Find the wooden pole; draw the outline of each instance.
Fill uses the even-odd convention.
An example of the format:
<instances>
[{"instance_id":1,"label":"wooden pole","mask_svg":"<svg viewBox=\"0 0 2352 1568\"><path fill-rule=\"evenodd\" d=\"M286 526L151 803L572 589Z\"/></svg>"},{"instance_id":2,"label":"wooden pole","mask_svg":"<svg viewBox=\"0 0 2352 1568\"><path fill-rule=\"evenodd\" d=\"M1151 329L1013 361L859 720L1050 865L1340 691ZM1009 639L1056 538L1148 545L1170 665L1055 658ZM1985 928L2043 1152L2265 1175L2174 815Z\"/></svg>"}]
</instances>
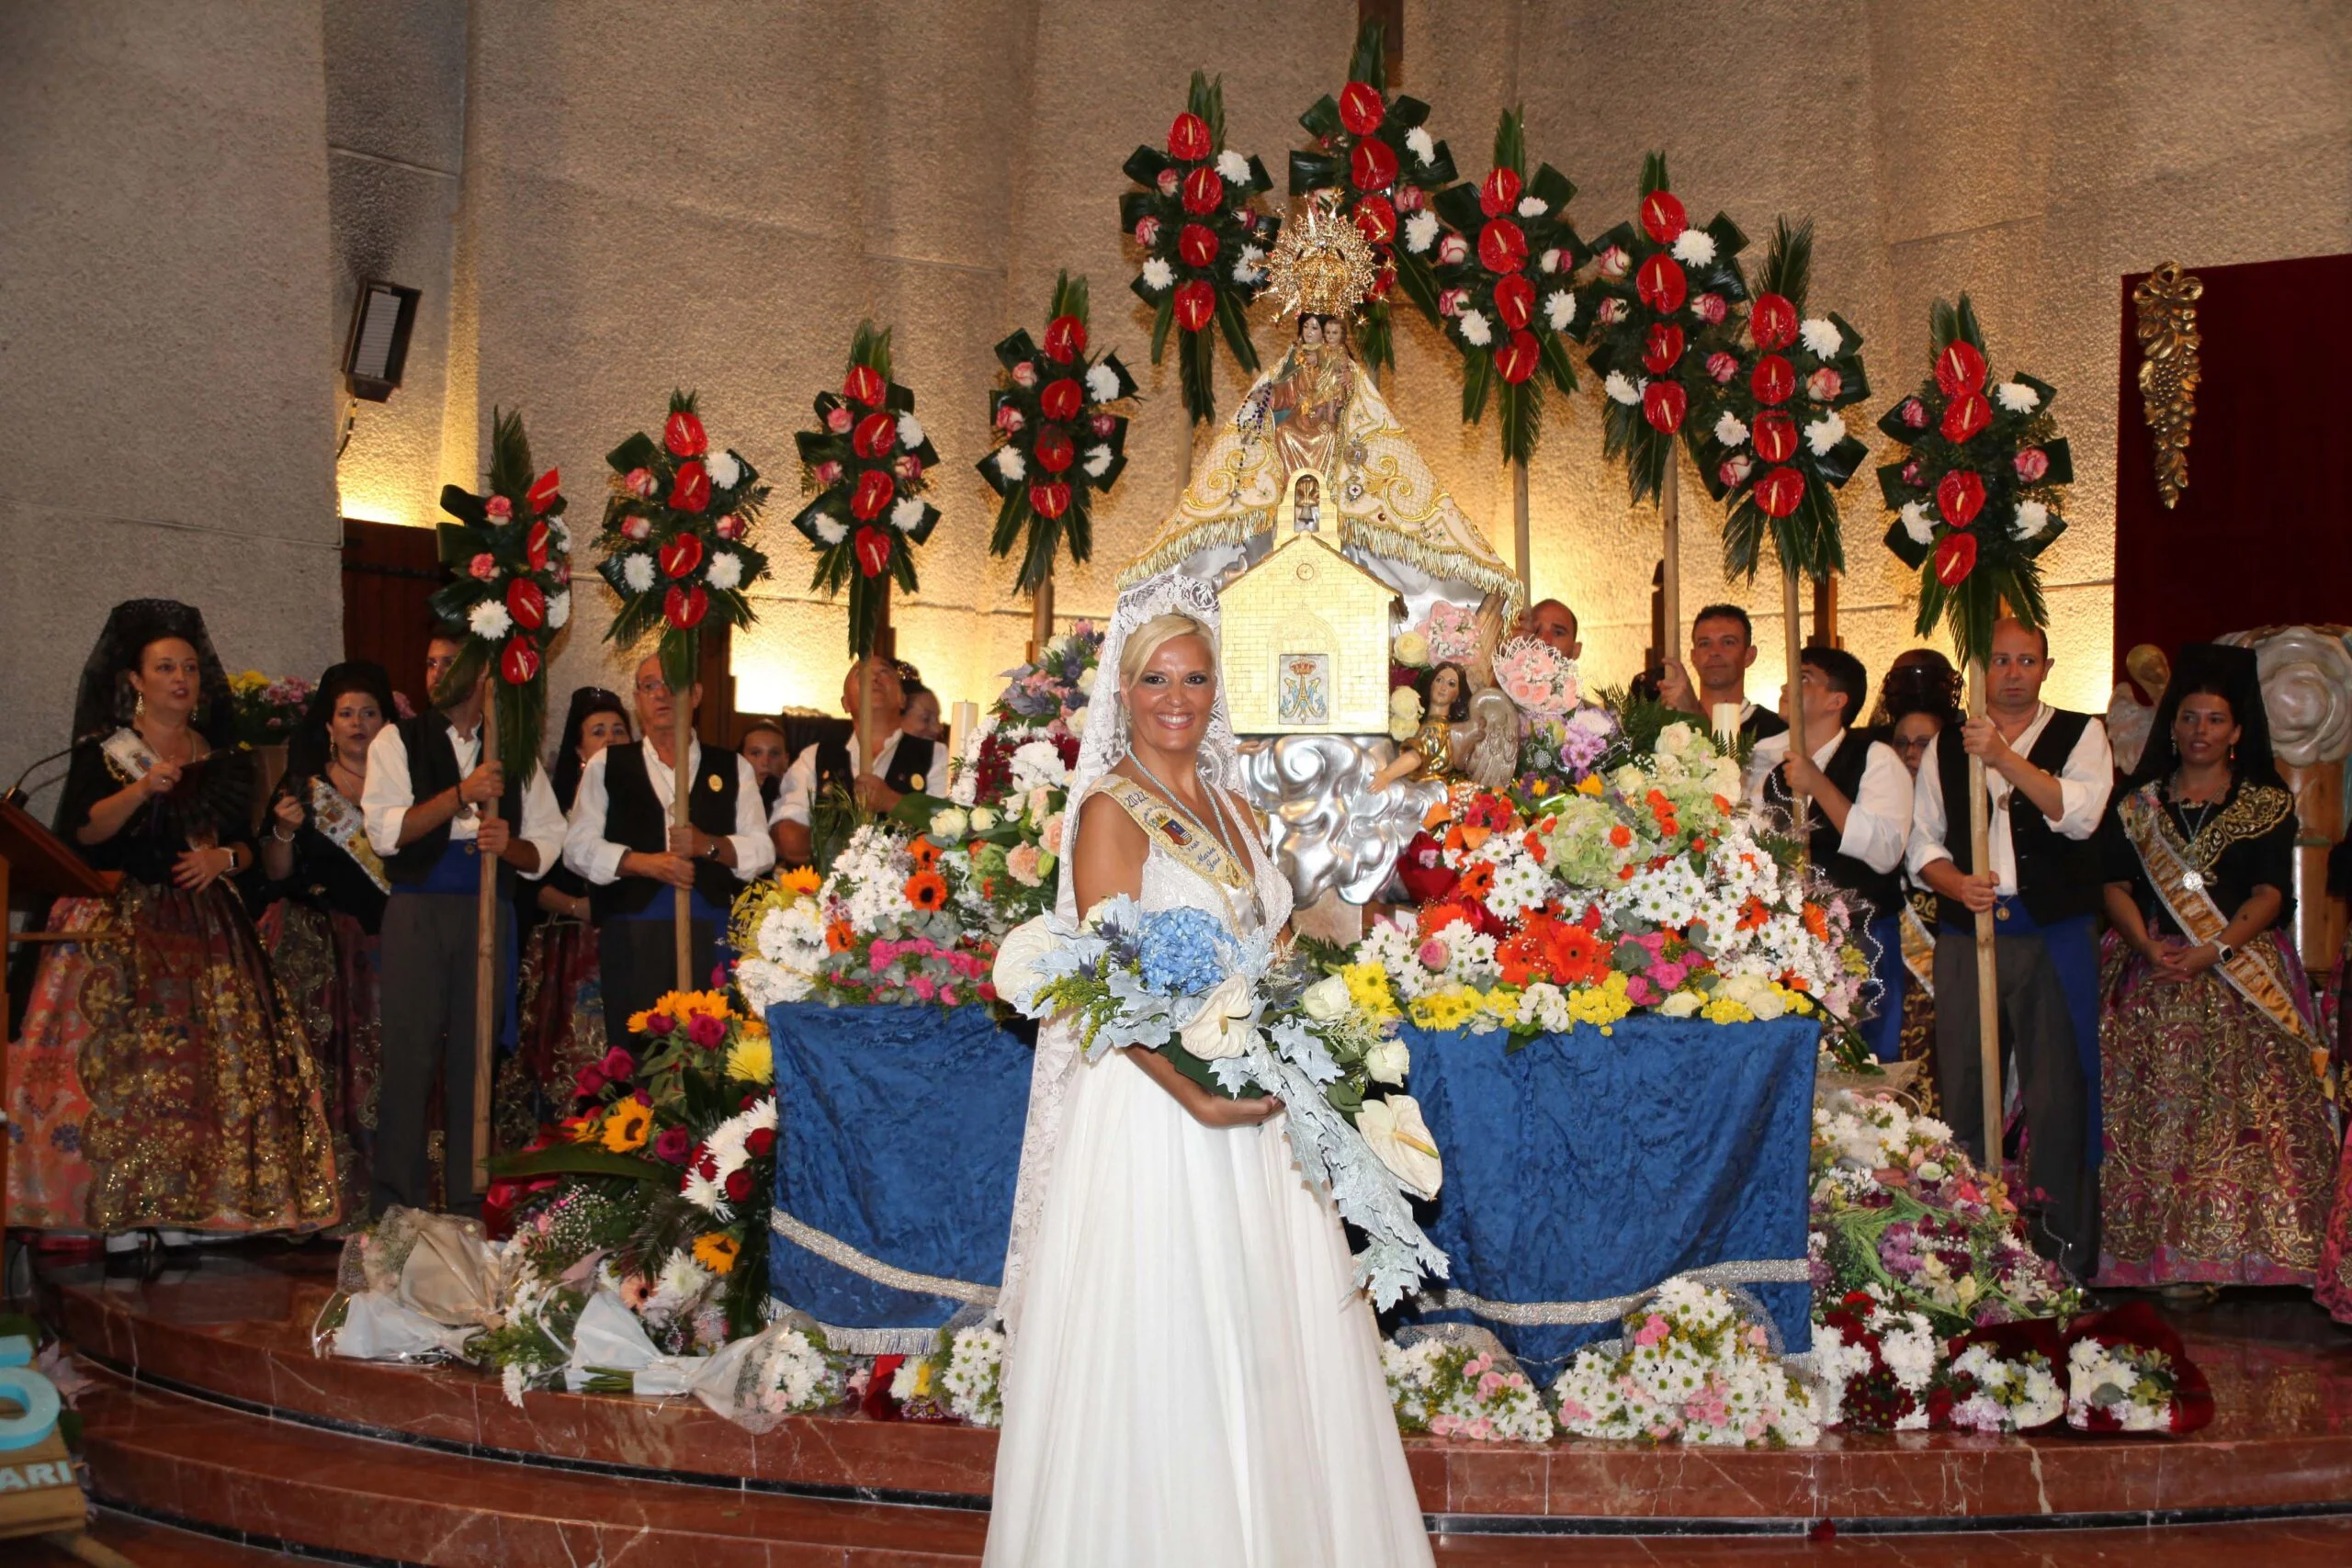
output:
<instances>
[{"instance_id":1,"label":"wooden pole","mask_svg":"<svg viewBox=\"0 0 2352 1568\"><path fill-rule=\"evenodd\" d=\"M1783 596L1786 683L1784 698L1789 727L1789 758L1810 756L1802 700L1802 642L1800 622L1799 572L1795 569L1783 566ZM1801 852L1809 852L1808 796L1797 785L1790 775L1792 829L1799 840Z\"/></svg>"},{"instance_id":2,"label":"wooden pole","mask_svg":"<svg viewBox=\"0 0 2352 1568\"><path fill-rule=\"evenodd\" d=\"M687 826L692 781L688 751L692 742L692 680L683 691L673 690L673 749L672 820L674 827ZM691 892L685 887L673 888L673 951L677 990L696 989L692 971L691 935Z\"/></svg>"},{"instance_id":3,"label":"wooden pole","mask_svg":"<svg viewBox=\"0 0 2352 1568\"><path fill-rule=\"evenodd\" d=\"M1999 1176L2003 1136L2001 1114L2005 1089L2000 1068L1998 1001L1995 961L1995 916L1988 910L1975 915L1976 979L1984 1159L1983 1168L1987 1176ZM1978 873L1990 872L1989 810L1985 765L1981 758L1971 757L1968 766L1972 864ZM1968 714L1971 720L1984 718L1986 709L1986 669L1980 659L1969 665Z\"/></svg>"},{"instance_id":4,"label":"wooden pole","mask_svg":"<svg viewBox=\"0 0 2352 1568\"><path fill-rule=\"evenodd\" d=\"M1661 591L1663 604L1664 637L1662 658L1682 659L1686 657L1682 642L1679 581L1679 453L1670 446L1660 494L1663 536Z\"/></svg>"},{"instance_id":5,"label":"wooden pole","mask_svg":"<svg viewBox=\"0 0 2352 1568\"><path fill-rule=\"evenodd\" d=\"M1512 473L1515 548L1519 571L1525 601L1532 604L1531 519L1528 472L1523 461L1510 464Z\"/></svg>"},{"instance_id":6,"label":"wooden pole","mask_svg":"<svg viewBox=\"0 0 2352 1568\"><path fill-rule=\"evenodd\" d=\"M496 1002L498 910L498 857L478 852L477 967L475 996L471 1191L477 1196L486 1194L489 1183L488 1163L491 1136ZM480 728L481 764L490 766L499 761L497 724L498 682L493 671L486 675ZM498 799L494 797L481 807L481 823L498 820Z\"/></svg>"},{"instance_id":7,"label":"wooden pole","mask_svg":"<svg viewBox=\"0 0 2352 1568\"><path fill-rule=\"evenodd\" d=\"M1038 662L1053 637L1055 596L1054 580L1050 569L1036 591L1033 600L1033 626L1027 658L1032 664Z\"/></svg>"}]
</instances>

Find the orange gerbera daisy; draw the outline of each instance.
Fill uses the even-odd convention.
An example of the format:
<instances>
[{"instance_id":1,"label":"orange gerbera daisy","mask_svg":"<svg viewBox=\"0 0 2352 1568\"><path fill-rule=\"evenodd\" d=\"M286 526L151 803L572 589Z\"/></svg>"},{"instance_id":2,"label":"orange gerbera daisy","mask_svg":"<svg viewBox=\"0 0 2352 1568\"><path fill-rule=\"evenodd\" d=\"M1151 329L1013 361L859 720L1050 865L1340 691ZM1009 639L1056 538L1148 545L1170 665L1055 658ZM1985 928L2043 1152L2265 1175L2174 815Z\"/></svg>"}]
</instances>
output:
<instances>
[{"instance_id":1,"label":"orange gerbera daisy","mask_svg":"<svg viewBox=\"0 0 2352 1568\"><path fill-rule=\"evenodd\" d=\"M1483 901L1492 890L1495 879L1495 868L1491 863L1475 859L1463 868L1458 884L1458 891L1465 897Z\"/></svg>"},{"instance_id":2,"label":"orange gerbera daisy","mask_svg":"<svg viewBox=\"0 0 2352 1568\"><path fill-rule=\"evenodd\" d=\"M828 924L825 933L826 947L829 953L839 953L848 950L854 943L854 933L848 922L836 920Z\"/></svg>"},{"instance_id":3,"label":"orange gerbera daisy","mask_svg":"<svg viewBox=\"0 0 2352 1568\"><path fill-rule=\"evenodd\" d=\"M925 838L918 837L910 844L910 854L918 871L930 872L936 867L940 852L939 847Z\"/></svg>"},{"instance_id":4,"label":"orange gerbera daisy","mask_svg":"<svg viewBox=\"0 0 2352 1568\"><path fill-rule=\"evenodd\" d=\"M1808 902L1803 906L1802 917L1804 929L1817 941L1827 941L1829 936L1825 909L1817 904Z\"/></svg>"},{"instance_id":5,"label":"orange gerbera daisy","mask_svg":"<svg viewBox=\"0 0 2352 1568\"><path fill-rule=\"evenodd\" d=\"M822 879L812 867L802 866L789 869L782 873L779 881L784 888L797 895L813 895L820 891Z\"/></svg>"},{"instance_id":6,"label":"orange gerbera daisy","mask_svg":"<svg viewBox=\"0 0 2352 1568\"><path fill-rule=\"evenodd\" d=\"M907 880L902 890L909 902L920 910L933 911L943 908L947 898L947 888L944 878L932 870L918 871Z\"/></svg>"}]
</instances>

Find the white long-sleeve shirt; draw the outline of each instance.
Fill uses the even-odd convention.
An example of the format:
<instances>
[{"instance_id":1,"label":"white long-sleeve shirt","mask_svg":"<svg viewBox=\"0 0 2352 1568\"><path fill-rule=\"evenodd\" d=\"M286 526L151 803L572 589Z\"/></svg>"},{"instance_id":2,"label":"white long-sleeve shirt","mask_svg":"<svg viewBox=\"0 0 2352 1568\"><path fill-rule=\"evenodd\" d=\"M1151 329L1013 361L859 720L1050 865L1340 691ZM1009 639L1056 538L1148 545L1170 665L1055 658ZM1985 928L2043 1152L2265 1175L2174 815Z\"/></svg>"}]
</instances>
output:
<instances>
[{"instance_id":1,"label":"white long-sleeve shirt","mask_svg":"<svg viewBox=\"0 0 2352 1568\"><path fill-rule=\"evenodd\" d=\"M1883 742L1872 741L1839 840L1838 852L1883 874L1893 871L1904 859L1913 817L1913 783L1900 758ZM1766 805L1764 786L1771 773L1786 761L1791 738L1785 732L1758 740L1751 754L1748 791L1750 802L1760 808ZM1842 727L1812 753L1815 765L1826 768L1849 733Z\"/></svg>"},{"instance_id":2,"label":"white long-sleeve shirt","mask_svg":"<svg viewBox=\"0 0 2352 1568\"><path fill-rule=\"evenodd\" d=\"M387 724L369 745L361 805L368 841L379 856L388 859L401 849L400 837L407 811L415 804L408 752L398 724ZM518 874L535 881L552 868L564 847L565 822L544 768L534 768L521 793L521 821L515 825L515 834L537 849L538 869ZM453 728L447 731L460 778L473 772L481 753L480 731L462 736ZM447 823L452 842L472 841L479 834L480 811L471 806L462 806Z\"/></svg>"},{"instance_id":3,"label":"white long-sleeve shirt","mask_svg":"<svg viewBox=\"0 0 2352 1568\"><path fill-rule=\"evenodd\" d=\"M607 766L615 752L608 748L591 759L583 770L565 834L563 851L566 863L592 885L608 885L616 880L627 847L604 837L608 806ZM735 863L731 869L739 881L750 882L774 864L775 852L767 829L756 776L749 762L739 757L726 758L736 771L735 829L725 838L734 847ZM641 747L636 755L667 821L673 798L673 769L661 763L650 743ZM697 739L690 742L686 772L691 782L703 779L702 749Z\"/></svg>"},{"instance_id":4,"label":"white long-sleeve shirt","mask_svg":"<svg viewBox=\"0 0 2352 1568\"><path fill-rule=\"evenodd\" d=\"M2090 839L2103 817L2114 782L2112 753L2104 725L2093 716L2057 774L2064 811L2052 825L2062 836L2079 840ZM1914 878L1924 883L1924 869L1936 861L1952 858L1945 840L1954 826L1943 796L1939 752L1945 739L1960 744L1958 733L1947 730L1929 741L1917 776L1907 862ZM1992 804L1989 826L1990 865L1999 896L2012 897L2018 891L2010 818L2016 789L2007 779L1988 767L1987 779ZM2020 756L2030 752L2057 710L2043 703L2031 724L2009 743ZM1967 831L1964 814L1957 821L1958 831Z\"/></svg>"},{"instance_id":5,"label":"white long-sleeve shirt","mask_svg":"<svg viewBox=\"0 0 2352 1568\"><path fill-rule=\"evenodd\" d=\"M818 795L818 743L804 746L784 774L776 803L769 819L771 824L790 821L806 827L811 822L811 809ZM944 796L948 784L949 759L946 747L942 743L916 739L896 729L883 742L867 769L877 779L885 774L901 744L929 749L929 763L917 774L919 790Z\"/></svg>"}]
</instances>

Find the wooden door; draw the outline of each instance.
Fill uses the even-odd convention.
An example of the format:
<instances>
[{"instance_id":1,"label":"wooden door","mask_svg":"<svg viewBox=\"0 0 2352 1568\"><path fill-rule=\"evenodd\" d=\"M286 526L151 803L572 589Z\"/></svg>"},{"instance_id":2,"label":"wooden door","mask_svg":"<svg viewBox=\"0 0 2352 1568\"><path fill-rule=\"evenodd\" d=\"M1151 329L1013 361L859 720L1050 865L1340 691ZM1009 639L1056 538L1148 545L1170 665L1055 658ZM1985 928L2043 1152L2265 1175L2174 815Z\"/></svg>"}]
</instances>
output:
<instances>
[{"instance_id":1,"label":"wooden door","mask_svg":"<svg viewBox=\"0 0 2352 1568\"><path fill-rule=\"evenodd\" d=\"M413 713L428 706L424 672L431 618L430 597L447 577L439 562L435 529L347 519L343 524L344 658L375 660L389 672L393 689Z\"/></svg>"}]
</instances>

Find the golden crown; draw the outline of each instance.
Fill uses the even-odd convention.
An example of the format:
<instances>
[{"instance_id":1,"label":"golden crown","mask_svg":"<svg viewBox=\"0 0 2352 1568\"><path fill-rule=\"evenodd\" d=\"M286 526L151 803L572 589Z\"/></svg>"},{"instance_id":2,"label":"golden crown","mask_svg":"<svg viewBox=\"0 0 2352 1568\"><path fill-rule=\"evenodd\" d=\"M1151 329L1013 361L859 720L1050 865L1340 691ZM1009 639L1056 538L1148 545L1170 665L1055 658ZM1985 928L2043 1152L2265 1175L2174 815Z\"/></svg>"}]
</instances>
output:
<instances>
[{"instance_id":1,"label":"golden crown","mask_svg":"<svg viewBox=\"0 0 2352 1568\"><path fill-rule=\"evenodd\" d=\"M1281 303L1278 318L1286 315L1348 316L1366 298L1376 281L1378 268L1371 245L1340 207L1337 190L1314 191L1296 205L1268 261L1268 289Z\"/></svg>"}]
</instances>

